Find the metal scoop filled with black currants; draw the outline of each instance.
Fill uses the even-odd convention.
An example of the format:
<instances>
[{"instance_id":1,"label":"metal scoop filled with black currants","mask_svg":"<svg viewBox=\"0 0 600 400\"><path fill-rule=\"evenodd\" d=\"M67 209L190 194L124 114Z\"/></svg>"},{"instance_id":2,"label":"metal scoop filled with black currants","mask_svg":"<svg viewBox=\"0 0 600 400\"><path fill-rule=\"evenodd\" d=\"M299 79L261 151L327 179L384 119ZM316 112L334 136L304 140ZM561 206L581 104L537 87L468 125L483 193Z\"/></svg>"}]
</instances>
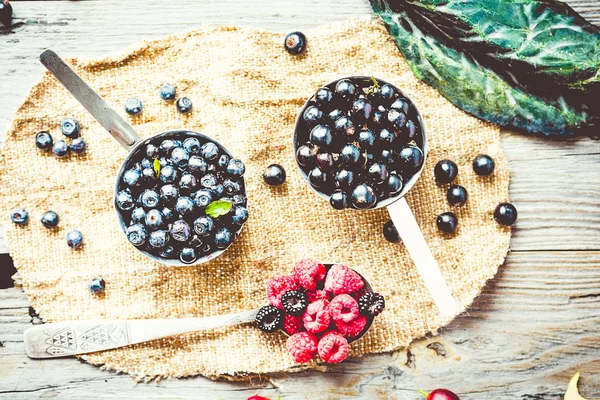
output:
<instances>
[{"instance_id":1,"label":"metal scoop filled with black currants","mask_svg":"<svg viewBox=\"0 0 600 400\"><path fill-rule=\"evenodd\" d=\"M167 265L182 266L203 263L222 254L236 239L248 217L244 177L245 167L242 161L233 157L224 146L208 136L185 129L160 133L143 140L129 123L113 110L53 51L47 50L40 55L41 62L71 93L106 130L129 152L118 173L114 193L114 203L120 225L129 242L151 259Z\"/></svg>"},{"instance_id":2,"label":"metal scoop filled with black currants","mask_svg":"<svg viewBox=\"0 0 600 400\"><path fill-rule=\"evenodd\" d=\"M404 197L420 176L427 153L427 137L422 119L414 103L397 87L383 80L364 76L354 76L337 80L323 86L306 102L297 119L294 137L294 147L297 164L303 177L314 191L329 202L334 209L369 210L386 207L413 261L441 314L452 317L456 310L455 302L436 262Z\"/></svg>"}]
</instances>

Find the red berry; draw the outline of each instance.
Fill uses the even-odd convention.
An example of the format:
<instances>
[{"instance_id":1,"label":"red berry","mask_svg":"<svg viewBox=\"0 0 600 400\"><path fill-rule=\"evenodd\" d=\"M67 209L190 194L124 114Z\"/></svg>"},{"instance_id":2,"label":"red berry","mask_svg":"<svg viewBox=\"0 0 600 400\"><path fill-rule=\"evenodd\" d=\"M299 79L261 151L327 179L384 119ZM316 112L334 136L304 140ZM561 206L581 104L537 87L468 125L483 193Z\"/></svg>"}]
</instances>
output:
<instances>
[{"instance_id":1,"label":"red berry","mask_svg":"<svg viewBox=\"0 0 600 400\"><path fill-rule=\"evenodd\" d=\"M247 399L248 400L269 400L271 399L262 396L254 395L256 396L252 396Z\"/></svg>"},{"instance_id":2,"label":"red berry","mask_svg":"<svg viewBox=\"0 0 600 400\"><path fill-rule=\"evenodd\" d=\"M432 391L427 398L427 400L460 400L458 396L454 393L447 389L437 389L433 391Z\"/></svg>"},{"instance_id":3,"label":"red berry","mask_svg":"<svg viewBox=\"0 0 600 400\"><path fill-rule=\"evenodd\" d=\"M280 276L272 279L267 283L267 296L270 303L274 306L280 309L284 309L281 303L281 296L287 291L292 290L296 290L298 287L298 285L291 276Z\"/></svg>"},{"instance_id":4,"label":"red berry","mask_svg":"<svg viewBox=\"0 0 600 400\"><path fill-rule=\"evenodd\" d=\"M288 338L286 343L286 347L296 362L305 363L311 360L317 353L317 348L318 344L317 339L314 335L308 332L301 332L293 335Z\"/></svg>"},{"instance_id":5,"label":"red berry","mask_svg":"<svg viewBox=\"0 0 600 400\"><path fill-rule=\"evenodd\" d=\"M315 290L317 291L306 292L307 298L309 303L312 303L322 299L329 300L329 294L324 290Z\"/></svg>"},{"instance_id":6,"label":"red berry","mask_svg":"<svg viewBox=\"0 0 600 400\"><path fill-rule=\"evenodd\" d=\"M349 323L355 319L359 316L359 310L357 301L348 294L343 294L335 297L330 303L329 308L332 319L336 322L340 321L345 323Z\"/></svg>"},{"instance_id":7,"label":"red berry","mask_svg":"<svg viewBox=\"0 0 600 400\"><path fill-rule=\"evenodd\" d=\"M326 269L322 264L310 259L304 259L297 263L293 272L293 277L298 284L307 290L315 290L318 283L322 281L326 274Z\"/></svg>"},{"instance_id":8,"label":"red berry","mask_svg":"<svg viewBox=\"0 0 600 400\"><path fill-rule=\"evenodd\" d=\"M294 316L286 314L284 317L283 328L285 332L289 335L293 335L294 334L305 330L303 323L302 316Z\"/></svg>"},{"instance_id":9,"label":"red berry","mask_svg":"<svg viewBox=\"0 0 600 400\"><path fill-rule=\"evenodd\" d=\"M337 321L335 324L339 332L346 337L353 338L359 335L364 329L367 323L367 320L365 316L359 315L358 317L350 322Z\"/></svg>"},{"instance_id":10,"label":"red berry","mask_svg":"<svg viewBox=\"0 0 600 400\"><path fill-rule=\"evenodd\" d=\"M334 331L329 331L321 338L318 344L318 353L322 360L328 363L338 363L342 361L347 357L348 349L348 342L342 335Z\"/></svg>"},{"instance_id":11,"label":"red berry","mask_svg":"<svg viewBox=\"0 0 600 400\"><path fill-rule=\"evenodd\" d=\"M357 273L347 266L340 264L334 264L328 272L325 282L324 289L337 295L340 294L351 294L361 289L364 285L362 278Z\"/></svg>"},{"instance_id":12,"label":"red berry","mask_svg":"<svg viewBox=\"0 0 600 400\"><path fill-rule=\"evenodd\" d=\"M331 317L328 306L329 306L329 302L326 300L319 300L309 305L303 316L303 320L306 330L312 333L319 333L325 331L328 327L331 321Z\"/></svg>"}]
</instances>

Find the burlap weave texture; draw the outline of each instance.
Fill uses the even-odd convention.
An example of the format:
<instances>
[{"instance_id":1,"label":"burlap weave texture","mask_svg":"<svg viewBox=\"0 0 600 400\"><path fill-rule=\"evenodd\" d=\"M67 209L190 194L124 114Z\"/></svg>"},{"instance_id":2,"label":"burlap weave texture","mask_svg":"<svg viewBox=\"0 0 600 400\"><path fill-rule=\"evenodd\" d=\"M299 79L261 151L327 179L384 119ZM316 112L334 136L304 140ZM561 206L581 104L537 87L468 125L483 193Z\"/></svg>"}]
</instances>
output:
<instances>
[{"instance_id":1,"label":"burlap weave texture","mask_svg":"<svg viewBox=\"0 0 600 400\"><path fill-rule=\"evenodd\" d=\"M147 43L115 57L92 61L69 60L82 77L125 117L122 105L128 97L136 96L144 102L144 114L128 118L143 137L182 127L214 137L245 162L250 218L237 242L219 258L201 266L180 268L166 267L147 259L127 242L117 222L112 203L113 180L126 153L51 75L46 74L17 112L0 160L1 210L11 253L32 306L48 321L100 318L171 318L213 315L250 309L266 303L265 284L272 276L290 273L295 262L307 256L324 261L345 262L363 274L375 289L386 296L387 308L364 338L350 346L352 356L396 349L449 322L440 317L403 245L387 243L382 234L382 225L389 219L386 210L337 212L310 190L295 167L291 138L296 117L305 100L321 85L346 75L374 75L397 85L415 102L425 120L431 149L422 177L406 197L462 311L466 308L502 263L507 253L511 231L496 224L491 215L497 203L508 200L509 171L500 143L499 128L463 113L414 77L382 25L376 22L354 20L306 32L309 44L305 55L293 57L282 50L283 34L242 27L209 27ZM249 325L165 339L83 357L90 362L140 377L180 377L201 374L211 377L272 372L296 367L286 351L284 334L265 334ZM456 182L470 191L467 206L453 210L461 221L458 233L452 237L441 236L434 224L437 215L451 209L446 200L446 187L436 186L432 167L444 157L456 161L460 171ZM80 120L88 154L62 160L36 150L33 137L39 130L49 130L56 139L60 138L59 123L67 116ZM161 83L175 84L179 95L191 98L195 108L189 115L180 115L173 104L162 101L157 94ZM289 175L286 183L278 189L265 186L260 173L271 163L281 163ZM493 156L497 167L492 177L477 177L470 166L473 158L482 152ZM11 208L19 206L30 211L31 220L26 227L15 226L7 219ZM40 214L50 208L61 216L60 228L50 231L39 223ZM65 234L75 228L84 234L84 248L75 252L66 245ZM90 294L86 282L99 275L108 282L104 297Z\"/></svg>"}]
</instances>

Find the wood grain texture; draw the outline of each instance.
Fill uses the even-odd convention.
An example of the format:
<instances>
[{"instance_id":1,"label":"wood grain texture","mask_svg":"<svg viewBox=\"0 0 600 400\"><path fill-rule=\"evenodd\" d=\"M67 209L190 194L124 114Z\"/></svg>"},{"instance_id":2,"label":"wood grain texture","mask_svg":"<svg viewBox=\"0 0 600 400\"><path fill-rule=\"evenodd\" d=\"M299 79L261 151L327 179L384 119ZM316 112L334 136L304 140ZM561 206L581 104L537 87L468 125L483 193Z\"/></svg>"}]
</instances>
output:
<instances>
[{"instance_id":1,"label":"wood grain texture","mask_svg":"<svg viewBox=\"0 0 600 400\"><path fill-rule=\"evenodd\" d=\"M449 387L464 395L462 399L562 399L570 375L581 370L580 392L586 398L600 398L600 250L600 141L590 138L556 140L505 132L502 139L511 170L511 200L520 211L507 262L470 309L437 336L418 341L405 351L350 360L323 373L276 374L270 382L255 380L249 383L214 382L201 378L134 385L129 377L105 372L72 359L35 361L24 356L22 330L40 320L32 316L24 293L16 288L0 290L0 399L60 398L243 399L258 393L273 399L282 394L284 399L419 399L416 388ZM105 0L99 1L13 1L17 26L12 33L0 30L0 105L0 143L14 113L42 72L36 55L49 46L63 55L100 57L140 41L187 30L203 24L241 24L284 32L371 14L367 0L259 0L204 0L198 3L186 0L150 0L128 1ZM591 21L600 24L600 0L572 0L567 2ZM0 237L0 253L5 242Z\"/></svg>"}]
</instances>

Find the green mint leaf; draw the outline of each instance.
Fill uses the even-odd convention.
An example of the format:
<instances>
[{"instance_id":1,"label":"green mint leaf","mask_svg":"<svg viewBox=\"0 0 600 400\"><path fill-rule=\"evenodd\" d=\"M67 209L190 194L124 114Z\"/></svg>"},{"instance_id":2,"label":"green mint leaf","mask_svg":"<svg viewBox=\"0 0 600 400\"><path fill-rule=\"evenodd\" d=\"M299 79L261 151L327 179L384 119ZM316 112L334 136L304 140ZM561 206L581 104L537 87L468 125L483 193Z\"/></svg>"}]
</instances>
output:
<instances>
[{"instance_id":1,"label":"green mint leaf","mask_svg":"<svg viewBox=\"0 0 600 400\"><path fill-rule=\"evenodd\" d=\"M159 160L158 159L154 159L153 166L153 168L155 172L157 179L160 175L161 169L161 165Z\"/></svg>"},{"instance_id":2,"label":"green mint leaf","mask_svg":"<svg viewBox=\"0 0 600 400\"><path fill-rule=\"evenodd\" d=\"M232 203L226 200L217 200L210 203L206 208L206 215L212 218L217 218L221 216L225 215L229 213L233 207Z\"/></svg>"}]
</instances>

